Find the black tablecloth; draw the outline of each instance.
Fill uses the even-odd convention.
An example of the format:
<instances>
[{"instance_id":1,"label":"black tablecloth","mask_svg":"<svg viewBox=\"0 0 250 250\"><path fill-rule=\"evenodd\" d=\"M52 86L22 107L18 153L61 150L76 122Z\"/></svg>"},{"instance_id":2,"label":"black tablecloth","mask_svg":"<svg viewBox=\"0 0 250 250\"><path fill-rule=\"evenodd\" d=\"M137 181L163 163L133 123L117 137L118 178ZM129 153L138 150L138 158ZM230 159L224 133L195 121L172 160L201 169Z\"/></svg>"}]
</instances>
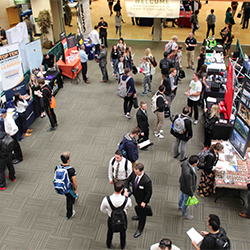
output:
<instances>
[{"instance_id":1,"label":"black tablecloth","mask_svg":"<svg viewBox=\"0 0 250 250\"><path fill-rule=\"evenodd\" d=\"M211 91L211 89L212 81L206 81L207 85L211 88L208 89L208 88L205 89L204 98L206 99L208 97L220 98L224 99L225 91L225 89L224 88L220 88L219 92L213 91Z\"/></svg>"},{"instance_id":2,"label":"black tablecloth","mask_svg":"<svg viewBox=\"0 0 250 250\"><path fill-rule=\"evenodd\" d=\"M52 95L56 95L60 88L63 88L63 82L61 77L61 73L58 71L47 71L45 75L45 79L48 75L52 75L53 77L54 78L50 80L49 84L52 90Z\"/></svg>"}]
</instances>

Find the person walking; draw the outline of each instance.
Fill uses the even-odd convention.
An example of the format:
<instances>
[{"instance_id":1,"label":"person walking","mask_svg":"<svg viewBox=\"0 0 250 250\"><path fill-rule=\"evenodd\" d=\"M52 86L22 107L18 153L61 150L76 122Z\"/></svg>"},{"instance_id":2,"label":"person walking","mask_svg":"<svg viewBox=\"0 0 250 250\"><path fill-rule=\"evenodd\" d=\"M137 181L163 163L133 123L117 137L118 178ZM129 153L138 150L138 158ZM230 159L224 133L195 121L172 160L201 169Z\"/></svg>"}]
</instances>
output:
<instances>
[{"instance_id":1,"label":"person walking","mask_svg":"<svg viewBox=\"0 0 250 250\"><path fill-rule=\"evenodd\" d=\"M187 214L187 207L189 207L185 205L189 197L193 199L197 186L197 176L195 172L195 167L199 162L199 157L196 155L191 155L188 160L189 161L184 161L181 165L181 175L179 180L181 193L179 198L179 202L178 204L179 206L178 210L181 210L182 216L182 218L190 220L193 219L194 215Z\"/></svg>"},{"instance_id":2,"label":"person walking","mask_svg":"<svg viewBox=\"0 0 250 250\"><path fill-rule=\"evenodd\" d=\"M150 48L146 48L145 53L146 58L148 58L150 65L150 79L152 84L153 75L155 74L155 68L157 65L157 63L154 56L153 56Z\"/></svg>"},{"instance_id":3,"label":"person walking","mask_svg":"<svg viewBox=\"0 0 250 250\"><path fill-rule=\"evenodd\" d=\"M38 81L39 84L41 88L44 104L44 109L49 119L51 126L47 131L48 132L54 131L58 125L57 122L56 114L54 113L54 109L50 107L50 101L52 98L51 88L50 85L46 85L44 79L42 78L41 77Z\"/></svg>"},{"instance_id":4,"label":"person walking","mask_svg":"<svg viewBox=\"0 0 250 250\"><path fill-rule=\"evenodd\" d=\"M55 172L53 181L55 181L56 173L57 170L62 168L67 170L69 179L71 183L71 188L69 192L65 194L66 198L66 208L67 212L66 215L67 219L69 219L75 216L75 210L73 210L73 206L75 202L75 199L78 195L77 183L76 176L76 171L73 167L69 165L71 158L71 153L69 152L64 152L60 157L62 162L60 165L56 166L54 172Z\"/></svg>"},{"instance_id":5,"label":"person walking","mask_svg":"<svg viewBox=\"0 0 250 250\"><path fill-rule=\"evenodd\" d=\"M232 13L233 19L235 15L235 14L237 10L238 5L239 5L238 1L232 1L231 3Z\"/></svg>"},{"instance_id":6,"label":"person walking","mask_svg":"<svg viewBox=\"0 0 250 250\"><path fill-rule=\"evenodd\" d=\"M246 29L244 28L248 29L249 20L250 14L250 3L248 2L244 8L244 14L243 25L242 29Z\"/></svg>"},{"instance_id":7,"label":"person walking","mask_svg":"<svg viewBox=\"0 0 250 250\"><path fill-rule=\"evenodd\" d=\"M194 108L194 116L195 122L194 120L194 125L197 125L199 116L198 112L198 108L200 97L200 96L202 89L202 85L200 81L199 82L200 76L198 73L194 73L192 79L192 80L189 85L188 91L184 94L188 96L188 105L191 109L189 116L192 117L192 112Z\"/></svg>"},{"instance_id":8,"label":"person walking","mask_svg":"<svg viewBox=\"0 0 250 250\"><path fill-rule=\"evenodd\" d=\"M141 95L143 96L147 94L147 92L151 93L151 82L150 78L151 72L150 66L149 59L144 56L141 59L139 68L143 69L142 72L144 75L143 84L143 88L144 90ZM148 85L148 90L147 87L147 83Z\"/></svg>"},{"instance_id":9,"label":"person walking","mask_svg":"<svg viewBox=\"0 0 250 250\"><path fill-rule=\"evenodd\" d=\"M161 85L164 79L170 72L170 68L173 68L174 66L171 59L168 57L171 55L166 52L165 51L163 55L164 57L165 58L161 59L159 66L161 70L162 78Z\"/></svg>"},{"instance_id":10,"label":"person walking","mask_svg":"<svg viewBox=\"0 0 250 250\"><path fill-rule=\"evenodd\" d=\"M230 19L232 18L232 14L231 11L232 13L232 8L230 7L228 7L226 12L225 23L226 24L230 24Z\"/></svg>"},{"instance_id":11,"label":"person walking","mask_svg":"<svg viewBox=\"0 0 250 250\"><path fill-rule=\"evenodd\" d=\"M202 45L200 48L200 54L197 58L198 61L197 66L196 72L199 72L201 68L205 61L206 54L206 50L205 46Z\"/></svg>"},{"instance_id":12,"label":"person walking","mask_svg":"<svg viewBox=\"0 0 250 250\"><path fill-rule=\"evenodd\" d=\"M112 217L120 220L120 224L125 223L121 226L124 228L120 230L120 243L121 249L124 249L126 245L126 240L127 218L127 212L128 208L133 206L132 205L131 198L122 195L123 190L124 186L124 182L118 181L114 186L114 192L112 195L104 197L101 204L100 209L103 213L108 214L108 228L106 244L107 248L111 248L114 230L113 229L113 225L114 221L112 221ZM122 213L116 213L120 215L120 219L119 217L115 217L113 213L114 213L115 209L118 210L119 208L124 212Z\"/></svg>"},{"instance_id":13,"label":"person walking","mask_svg":"<svg viewBox=\"0 0 250 250\"><path fill-rule=\"evenodd\" d=\"M102 76L102 80L99 81L101 82L106 82L108 81L108 77L107 66L106 68L107 64L107 50L106 50L104 45L102 43L100 46L101 51L99 55L95 55L95 58L98 63L99 61L99 66L101 70Z\"/></svg>"},{"instance_id":14,"label":"person walking","mask_svg":"<svg viewBox=\"0 0 250 250\"><path fill-rule=\"evenodd\" d=\"M190 67L193 71L194 69L194 52L195 48L197 45L197 41L194 37L192 32L190 32L189 35L189 37L185 39L186 52L188 67L187 66L188 70Z\"/></svg>"},{"instance_id":15,"label":"person walking","mask_svg":"<svg viewBox=\"0 0 250 250\"><path fill-rule=\"evenodd\" d=\"M33 30L33 26L31 22L28 18L28 16L25 17L25 22L27 26L28 33L30 36L30 41L31 43L34 39L33 38L32 32Z\"/></svg>"},{"instance_id":16,"label":"person walking","mask_svg":"<svg viewBox=\"0 0 250 250\"><path fill-rule=\"evenodd\" d=\"M111 66L113 67L113 72L112 77L114 77L114 76L118 77L118 70L119 56L119 52L116 45L113 45L110 55Z\"/></svg>"},{"instance_id":17,"label":"person walking","mask_svg":"<svg viewBox=\"0 0 250 250\"><path fill-rule=\"evenodd\" d=\"M71 9L69 5L69 1L66 1L64 8L65 14L65 25L69 25L67 26L72 27L71 23L72 19L72 14Z\"/></svg>"},{"instance_id":18,"label":"person walking","mask_svg":"<svg viewBox=\"0 0 250 250\"><path fill-rule=\"evenodd\" d=\"M15 164L19 163L19 162L23 161L23 156L22 151L20 145L18 141L18 128L13 117L10 113L8 113L6 109L1 109L0 112L1 119L2 117L4 121L4 128L6 133L11 136L14 141L14 146L12 154L12 163Z\"/></svg>"},{"instance_id":19,"label":"person walking","mask_svg":"<svg viewBox=\"0 0 250 250\"><path fill-rule=\"evenodd\" d=\"M85 51L85 46L83 45L80 46L80 51L79 53L81 62L82 70L82 75L83 79L87 84L91 83L88 79L87 75L86 77L87 71L87 65L88 57Z\"/></svg>"},{"instance_id":20,"label":"person walking","mask_svg":"<svg viewBox=\"0 0 250 250\"><path fill-rule=\"evenodd\" d=\"M96 54L99 55L100 49L100 41L98 31L97 31L99 27L100 26L96 25L94 26L94 30L91 31L89 35L89 37L91 40L95 47L95 56Z\"/></svg>"},{"instance_id":21,"label":"person walking","mask_svg":"<svg viewBox=\"0 0 250 250\"><path fill-rule=\"evenodd\" d=\"M191 19L190 20L193 25L193 30L192 31L195 36L195 31L198 30L198 25L199 23L198 18L199 10L197 10L191 15Z\"/></svg>"},{"instance_id":22,"label":"person walking","mask_svg":"<svg viewBox=\"0 0 250 250\"><path fill-rule=\"evenodd\" d=\"M113 6L114 0L107 0L109 9L110 11L110 16L112 16L113 12L112 10Z\"/></svg>"},{"instance_id":23,"label":"person walking","mask_svg":"<svg viewBox=\"0 0 250 250\"><path fill-rule=\"evenodd\" d=\"M121 23L125 23L124 22L123 20L120 12L116 12L115 21L116 35L116 37L119 30L119 36L121 39Z\"/></svg>"},{"instance_id":24,"label":"person walking","mask_svg":"<svg viewBox=\"0 0 250 250\"><path fill-rule=\"evenodd\" d=\"M107 48L108 48L107 41L107 33L108 25L106 21L105 22L102 16L100 19L100 23L99 21L98 25L100 33L101 43L106 45L104 46Z\"/></svg>"},{"instance_id":25,"label":"person walking","mask_svg":"<svg viewBox=\"0 0 250 250\"><path fill-rule=\"evenodd\" d=\"M207 31L206 38L208 38L210 31L211 29L212 31L212 35L213 37L215 33L214 31L215 27L216 17L214 14L214 9L211 9L211 13L207 16L206 20L207 24Z\"/></svg>"},{"instance_id":26,"label":"person walking","mask_svg":"<svg viewBox=\"0 0 250 250\"><path fill-rule=\"evenodd\" d=\"M134 235L135 238L139 237L143 231L144 227L145 227L147 214L147 210L151 210L150 208L146 207L149 202L152 195L152 183L149 177L144 171L144 166L142 163L138 163L135 167L134 170L128 178L125 183L124 195L128 197L128 192L130 184L131 182L132 188L132 194L134 195L137 205L135 209L137 216L133 216L132 219L133 220L139 221L138 226L138 228ZM152 215L152 210L151 213Z\"/></svg>"},{"instance_id":27,"label":"person walking","mask_svg":"<svg viewBox=\"0 0 250 250\"><path fill-rule=\"evenodd\" d=\"M174 158L176 159L180 154L180 161L182 162L184 161L189 157L185 156L186 147L189 140L193 137L192 124L191 120L188 117L190 113L190 107L184 107L181 114L175 116L172 127L171 128L171 134L176 138L174 146ZM181 150L179 153L179 146L181 143ZM182 123L182 127L181 129L181 125Z\"/></svg>"}]
</instances>

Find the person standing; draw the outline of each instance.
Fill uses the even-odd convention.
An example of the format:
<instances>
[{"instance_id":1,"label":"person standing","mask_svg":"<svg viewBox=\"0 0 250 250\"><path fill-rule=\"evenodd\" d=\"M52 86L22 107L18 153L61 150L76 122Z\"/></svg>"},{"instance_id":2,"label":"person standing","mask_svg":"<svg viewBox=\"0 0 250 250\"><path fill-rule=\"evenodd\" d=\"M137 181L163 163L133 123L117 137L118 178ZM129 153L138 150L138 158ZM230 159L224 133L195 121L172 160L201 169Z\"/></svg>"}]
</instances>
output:
<instances>
[{"instance_id":1,"label":"person standing","mask_svg":"<svg viewBox=\"0 0 250 250\"><path fill-rule=\"evenodd\" d=\"M226 24L230 24L230 19L232 18L232 14L231 11L232 13L232 8L230 7L228 7L226 12L225 23Z\"/></svg>"},{"instance_id":2,"label":"person standing","mask_svg":"<svg viewBox=\"0 0 250 250\"><path fill-rule=\"evenodd\" d=\"M122 182L118 181L114 186L114 190L115 192L111 195L103 198L100 208L100 209L103 213L108 214L108 228L106 244L107 248L111 248L112 241L114 230L113 232L112 225L112 219L111 221L112 213L115 208L120 208L124 211L123 218L122 217L121 222L124 217L124 229L120 231L120 243L121 249L124 249L126 245L126 238L127 218L127 212L128 208L133 206L132 205L131 198L122 195L124 185Z\"/></svg>"},{"instance_id":3,"label":"person standing","mask_svg":"<svg viewBox=\"0 0 250 250\"><path fill-rule=\"evenodd\" d=\"M176 115L173 121L173 124L171 129L171 133L176 139L174 146L174 156L175 160L180 154L180 161L182 162L186 160L188 158L185 154L187 142L192 138L193 134L192 127L192 123L188 116L190 113L190 108L188 107L184 107L182 111L182 114ZM175 128L177 127L178 128L179 127L177 122L178 122L179 119L182 119L184 122L182 131L181 131ZM179 152L179 146L181 142L181 152Z\"/></svg>"},{"instance_id":4,"label":"person standing","mask_svg":"<svg viewBox=\"0 0 250 250\"><path fill-rule=\"evenodd\" d=\"M87 84L91 83L88 79L87 75L86 77L87 71L87 66L88 56L85 51L85 46L83 45L80 46L80 51L79 53L81 62L82 70L82 75L83 79Z\"/></svg>"},{"instance_id":5,"label":"person standing","mask_svg":"<svg viewBox=\"0 0 250 250\"><path fill-rule=\"evenodd\" d=\"M250 14L250 3L248 2L244 8L244 14L243 25L242 29L246 29L244 28L248 29L249 20Z\"/></svg>"},{"instance_id":6,"label":"person standing","mask_svg":"<svg viewBox=\"0 0 250 250\"><path fill-rule=\"evenodd\" d=\"M18 128L13 117L9 112L8 114L6 109L1 109L0 111L0 115L4 120L4 126L5 132L11 136L14 141L14 146L12 156L12 163L15 164L19 163L19 162L23 161L23 157L22 152L20 145L18 141Z\"/></svg>"},{"instance_id":7,"label":"person standing","mask_svg":"<svg viewBox=\"0 0 250 250\"><path fill-rule=\"evenodd\" d=\"M26 15L25 20L27 27L28 33L30 36L30 41L31 43L34 39L33 38L32 32L33 30L33 26L31 22L28 18L28 15L27 17Z\"/></svg>"},{"instance_id":8,"label":"person standing","mask_svg":"<svg viewBox=\"0 0 250 250\"><path fill-rule=\"evenodd\" d=\"M179 208L177 209L182 211L182 217L189 220L193 219L193 215L187 214L187 207L189 207L185 205L189 197L193 199L195 191L196 191L197 183L197 177L195 171L195 167L199 162L199 157L196 155L191 155L188 160L189 161L184 161L181 165L181 175L179 180L181 193L179 199L179 204L178 202Z\"/></svg>"},{"instance_id":9,"label":"person standing","mask_svg":"<svg viewBox=\"0 0 250 250\"><path fill-rule=\"evenodd\" d=\"M124 24L124 21L123 20L120 12L116 12L115 21L116 35L116 37L119 29L119 36L121 39L121 25L122 21Z\"/></svg>"},{"instance_id":10,"label":"person standing","mask_svg":"<svg viewBox=\"0 0 250 250\"><path fill-rule=\"evenodd\" d=\"M200 97L200 96L202 89L202 85L200 81L199 82L200 76L198 73L194 73L192 79L192 80L189 85L188 91L184 94L188 96L188 105L191 109L189 116L192 117L192 112L194 108L194 120L195 118L194 124L195 126L198 122L199 115L198 112L198 108Z\"/></svg>"},{"instance_id":11,"label":"person standing","mask_svg":"<svg viewBox=\"0 0 250 250\"><path fill-rule=\"evenodd\" d=\"M197 41L194 37L192 32L190 32L189 35L189 37L185 39L186 52L188 67L187 66L188 70L190 67L193 71L194 69L194 52L195 48L197 45Z\"/></svg>"},{"instance_id":12,"label":"person standing","mask_svg":"<svg viewBox=\"0 0 250 250\"><path fill-rule=\"evenodd\" d=\"M152 245L151 246L149 250L180 250L180 248L179 248L173 244L172 245L172 241L169 239L165 238L164 237L161 241Z\"/></svg>"},{"instance_id":13,"label":"person standing","mask_svg":"<svg viewBox=\"0 0 250 250\"><path fill-rule=\"evenodd\" d=\"M107 50L106 50L104 45L102 43L100 46L101 51L99 55L95 55L95 57L97 61L98 63L99 61L99 66L101 70L102 75L103 76L101 81L100 79L100 82L107 82L108 80L108 74L106 66L107 66Z\"/></svg>"},{"instance_id":14,"label":"person standing","mask_svg":"<svg viewBox=\"0 0 250 250\"><path fill-rule=\"evenodd\" d=\"M170 70L170 74L164 78L163 85L165 86L165 90L164 94L166 95L166 99L168 102L168 106L170 113L170 120L173 121L173 116L171 110L171 106L172 102L174 99L176 95L178 84L177 70L175 68L171 68Z\"/></svg>"},{"instance_id":15,"label":"person standing","mask_svg":"<svg viewBox=\"0 0 250 250\"><path fill-rule=\"evenodd\" d=\"M110 16L112 16L113 12L112 10L113 6L114 0L107 0L109 9L110 11Z\"/></svg>"},{"instance_id":16,"label":"person standing","mask_svg":"<svg viewBox=\"0 0 250 250\"><path fill-rule=\"evenodd\" d=\"M54 114L54 109L50 107L50 101L52 98L51 88L50 86L45 84L45 82L43 78L40 78L38 81L39 84L41 88L44 104L44 109L49 119L51 126L47 131L48 132L54 131L58 125L57 123L57 119L55 113Z\"/></svg>"},{"instance_id":17,"label":"person standing","mask_svg":"<svg viewBox=\"0 0 250 250\"><path fill-rule=\"evenodd\" d=\"M65 25L69 25L67 26L72 27L71 22L72 18L72 14L70 6L68 5L69 3L69 1L66 1L64 8L65 14Z\"/></svg>"},{"instance_id":18,"label":"person standing","mask_svg":"<svg viewBox=\"0 0 250 250\"><path fill-rule=\"evenodd\" d=\"M131 119L132 117L130 114L132 108L133 102L133 98L136 98L136 91L135 87L134 80L130 74L130 70L129 68L125 68L124 70L124 74L121 76L120 77L120 81L122 81L126 83L127 92L127 96L124 97L124 101L123 105L124 111L124 115L126 118Z\"/></svg>"},{"instance_id":19,"label":"person standing","mask_svg":"<svg viewBox=\"0 0 250 250\"><path fill-rule=\"evenodd\" d=\"M206 20L207 24L207 31L206 38L208 38L210 30L212 30L212 35L213 37L215 33L214 31L215 27L216 17L214 14L214 9L211 9L211 13L207 16Z\"/></svg>"},{"instance_id":20,"label":"person standing","mask_svg":"<svg viewBox=\"0 0 250 250\"><path fill-rule=\"evenodd\" d=\"M7 178L14 182L16 181L15 172L14 165L13 167L12 161L11 152L6 152L2 147L2 141L3 139L6 135L6 133L1 131L1 127L0 129L0 191L2 191L6 190L5 171L7 165L7 167L9 171L9 175L7 175Z\"/></svg>"},{"instance_id":21,"label":"person standing","mask_svg":"<svg viewBox=\"0 0 250 250\"><path fill-rule=\"evenodd\" d=\"M132 220L137 220L139 221L138 226L138 228L134 235L135 238L139 237L141 234L145 226L146 220L146 207L149 202L152 195L152 183L149 177L144 171L144 166L142 163L138 163L135 167L134 170L128 178L125 183L125 190L124 195L128 197L128 193L130 182L132 185L132 194L134 195L137 205L137 209L135 208L137 215L132 217Z\"/></svg>"},{"instance_id":22,"label":"person standing","mask_svg":"<svg viewBox=\"0 0 250 250\"><path fill-rule=\"evenodd\" d=\"M238 1L232 1L231 3L232 13L233 19L235 15L235 14L237 10L238 4L239 4Z\"/></svg>"},{"instance_id":23,"label":"person standing","mask_svg":"<svg viewBox=\"0 0 250 250\"><path fill-rule=\"evenodd\" d=\"M162 82L160 83L162 83L164 79L170 72L170 68L173 68L174 66L171 59L169 58L169 54L166 52L165 51L163 55L164 57L160 62L159 66L161 70L162 78Z\"/></svg>"},{"instance_id":24,"label":"person standing","mask_svg":"<svg viewBox=\"0 0 250 250\"><path fill-rule=\"evenodd\" d=\"M100 49L100 41L98 31L97 31L99 27L100 26L96 25L94 26L94 30L91 31L89 35L90 38L95 47L95 56L96 54L99 55Z\"/></svg>"},{"instance_id":25,"label":"person standing","mask_svg":"<svg viewBox=\"0 0 250 250\"><path fill-rule=\"evenodd\" d=\"M119 51L116 45L113 45L110 55L111 66L113 67L113 72L112 77L116 76L117 78L118 76L118 69L119 55Z\"/></svg>"},{"instance_id":26,"label":"person standing","mask_svg":"<svg viewBox=\"0 0 250 250\"><path fill-rule=\"evenodd\" d=\"M76 177L76 170L72 167L69 165L71 158L71 153L69 152L65 152L60 156L62 163L58 166L56 166L54 171L56 172L56 170L60 168L67 169L70 182L71 182L71 188L69 192L65 194L66 198L66 208L67 212L66 215L67 219L73 218L75 214L75 210L73 210L73 205L75 202L75 197L77 197L78 193Z\"/></svg>"},{"instance_id":27,"label":"person standing","mask_svg":"<svg viewBox=\"0 0 250 250\"><path fill-rule=\"evenodd\" d=\"M155 137L163 139L165 137L160 133L164 132L161 129L164 123L164 113L166 105L167 104L168 104L167 100L165 100L164 95L165 90L165 86L164 85L160 85L158 89L158 92L156 93L157 97L156 104L157 109L155 113L156 113L156 120L155 127L154 131Z\"/></svg>"},{"instance_id":28,"label":"person standing","mask_svg":"<svg viewBox=\"0 0 250 250\"><path fill-rule=\"evenodd\" d=\"M100 33L101 43L106 45L104 46L107 48L108 48L107 43L107 33L108 25L106 21L105 22L102 16L100 19L100 23L99 21L98 25Z\"/></svg>"},{"instance_id":29,"label":"person standing","mask_svg":"<svg viewBox=\"0 0 250 250\"><path fill-rule=\"evenodd\" d=\"M206 49L205 46L202 45L200 48L200 54L197 58L198 61L197 66L196 72L199 72L201 68L205 61L206 54L204 53L206 53Z\"/></svg>"},{"instance_id":30,"label":"person standing","mask_svg":"<svg viewBox=\"0 0 250 250\"><path fill-rule=\"evenodd\" d=\"M126 153L126 157L132 164L133 171L137 163L137 161L139 157L138 150L138 146L136 141L136 137L138 137L141 133L141 129L137 127L134 127L131 132L124 135L119 147L120 148L122 143L122 149L120 150L124 150Z\"/></svg>"},{"instance_id":31,"label":"person standing","mask_svg":"<svg viewBox=\"0 0 250 250\"><path fill-rule=\"evenodd\" d=\"M140 103L140 107L137 112L136 116L137 120L137 128L138 126L141 130L142 131L140 135L139 136L138 142L140 143L145 141L149 139L149 127L148 118L147 109L147 105L145 101L141 101ZM153 144L154 143L150 143L150 144L142 148L140 148L141 150L148 151L148 146L152 146Z\"/></svg>"},{"instance_id":32,"label":"person standing","mask_svg":"<svg viewBox=\"0 0 250 250\"><path fill-rule=\"evenodd\" d=\"M214 214L209 214L209 216L207 222L207 226L209 227L210 231L211 232L201 231L201 235L204 237L201 243L200 247L198 247L195 241L193 241L191 242L195 249L198 250L203 250L226 249L230 249L230 241L227 237L225 229L222 227L220 227L220 220L218 216ZM222 248L218 246L217 245L218 240L216 239L221 236L223 235L223 238L227 238L223 244L224 244Z\"/></svg>"},{"instance_id":33,"label":"person standing","mask_svg":"<svg viewBox=\"0 0 250 250\"><path fill-rule=\"evenodd\" d=\"M245 213L238 213L240 217L241 216L242 218L246 218L250 219L250 179L248 179L247 182L247 186L248 192L247 196L248 204L247 212Z\"/></svg>"},{"instance_id":34,"label":"person standing","mask_svg":"<svg viewBox=\"0 0 250 250\"><path fill-rule=\"evenodd\" d=\"M148 58L144 56L141 59L139 66L139 67L143 69L142 73L144 74L143 85L144 90L141 95L143 96L147 94L147 90L149 92L151 92L151 83L150 76L151 71L149 62L149 58ZM148 85L148 90L147 87L147 83Z\"/></svg>"},{"instance_id":35,"label":"person standing","mask_svg":"<svg viewBox=\"0 0 250 250\"><path fill-rule=\"evenodd\" d=\"M115 156L110 159L108 172L108 176L110 184L114 184L115 185L118 181L123 183L124 185L125 180L129 177L132 172L132 165L130 161L124 157L123 158L123 153L122 151L118 149L115 153Z\"/></svg>"}]
</instances>

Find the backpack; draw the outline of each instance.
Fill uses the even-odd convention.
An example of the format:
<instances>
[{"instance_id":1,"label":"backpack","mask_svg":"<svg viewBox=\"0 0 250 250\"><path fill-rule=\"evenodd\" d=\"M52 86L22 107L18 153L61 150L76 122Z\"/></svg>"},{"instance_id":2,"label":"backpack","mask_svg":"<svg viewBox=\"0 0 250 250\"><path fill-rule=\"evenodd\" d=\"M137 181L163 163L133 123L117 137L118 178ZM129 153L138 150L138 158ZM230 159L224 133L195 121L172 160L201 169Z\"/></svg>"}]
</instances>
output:
<instances>
[{"instance_id":1,"label":"backpack","mask_svg":"<svg viewBox=\"0 0 250 250\"><path fill-rule=\"evenodd\" d=\"M127 91L127 83L131 78L131 76L129 76L124 82L122 79L122 75L120 78L120 83L118 85L117 91L117 95L122 98L126 97L128 92L129 92L130 88Z\"/></svg>"},{"instance_id":2,"label":"backpack","mask_svg":"<svg viewBox=\"0 0 250 250\"><path fill-rule=\"evenodd\" d=\"M154 114L156 112L158 108L157 105L157 101L158 97L162 97L162 95L157 95L158 92L154 93L156 94L151 98L151 105L150 103L151 107L151 110Z\"/></svg>"},{"instance_id":3,"label":"backpack","mask_svg":"<svg viewBox=\"0 0 250 250\"><path fill-rule=\"evenodd\" d=\"M169 74L170 66L169 67L169 62L165 60L164 60L161 65L162 66L161 69L162 74L165 75Z\"/></svg>"},{"instance_id":4,"label":"backpack","mask_svg":"<svg viewBox=\"0 0 250 250\"><path fill-rule=\"evenodd\" d=\"M212 155L213 157L213 154L209 152L209 148L208 150L204 150L202 151L198 154L199 160L198 167L197 165L198 169L200 167L204 167L204 166L206 162L205 158L209 155Z\"/></svg>"},{"instance_id":5,"label":"backpack","mask_svg":"<svg viewBox=\"0 0 250 250\"><path fill-rule=\"evenodd\" d=\"M221 232L220 231L218 235L209 234L211 237L215 239L215 249L228 250L229 250L231 249L230 245L230 241L228 237L223 233Z\"/></svg>"},{"instance_id":6,"label":"backpack","mask_svg":"<svg viewBox=\"0 0 250 250\"><path fill-rule=\"evenodd\" d=\"M185 72L181 67L179 71L179 76L178 77L182 79L186 77Z\"/></svg>"},{"instance_id":7,"label":"backpack","mask_svg":"<svg viewBox=\"0 0 250 250\"><path fill-rule=\"evenodd\" d=\"M125 164L126 178L128 177L127 174L127 167L128 161L126 158ZM115 157L111 163L112 167L112 175L114 172L114 167L113 166L115 161Z\"/></svg>"},{"instance_id":8,"label":"backpack","mask_svg":"<svg viewBox=\"0 0 250 250\"><path fill-rule=\"evenodd\" d=\"M184 120L188 118L186 117L181 117L181 115L179 115L179 117L174 121L173 128L174 132L181 134L184 134L186 131L185 124Z\"/></svg>"},{"instance_id":9,"label":"backpack","mask_svg":"<svg viewBox=\"0 0 250 250\"><path fill-rule=\"evenodd\" d=\"M1 147L4 153L11 153L14 148L14 144L15 144L14 140L9 134L5 133L4 137L1 140Z\"/></svg>"},{"instance_id":10,"label":"backpack","mask_svg":"<svg viewBox=\"0 0 250 250\"><path fill-rule=\"evenodd\" d=\"M212 25L213 24L213 20L212 15L213 14L208 15L207 21L208 25Z\"/></svg>"},{"instance_id":11,"label":"backpack","mask_svg":"<svg viewBox=\"0 0 250 250\"><path fill-rule=\"evenodd\" d=\"M63 168L61 165L57 165L57 170L55 172L54 182L53 180L54 187L57 193L60 194L65 194L69 192L71 188L71 182L69 178L68 170L66 170L72 167L68 166Z\"/></svg>"},{"instance_id":12,"label":"backpack","mask_svg":"<svg viewBox=\"0 0 250 250\"><path fill-rule=\"evenodd\" d=\"M172 49L172 43L170 40L169 43L168 42L165 46L165 53L166 51L169 55L171 53Z\"/></svg>"},{"instance_id":13,"label":"backpack","mask_svg":"<svg viewBox=\"0 0 250 250\"><path fill-rule=\"evenodd\" d=\"M127 228L127 218L126 214L124 210L124 208L128 200L128 197L125 197L125 201L124 202L121 206L116 208L112 203L109 196L106 197L110 206L112 210L111 217L110 216L111 223L111 227L113 232L122 232L126 230Z\"/></svg>"},{"instance_id":14,"label":"backpack","mask_svg":"<svg viewBox=\"0 0 250 250\"><path fill-rule=\"evenodd\" d=\"M122 151L123 153L123 155L126 159L127 157L125 147L125 145L124 140L122 140L119 145L118 149Z\"/></svg>"}]
</instances>

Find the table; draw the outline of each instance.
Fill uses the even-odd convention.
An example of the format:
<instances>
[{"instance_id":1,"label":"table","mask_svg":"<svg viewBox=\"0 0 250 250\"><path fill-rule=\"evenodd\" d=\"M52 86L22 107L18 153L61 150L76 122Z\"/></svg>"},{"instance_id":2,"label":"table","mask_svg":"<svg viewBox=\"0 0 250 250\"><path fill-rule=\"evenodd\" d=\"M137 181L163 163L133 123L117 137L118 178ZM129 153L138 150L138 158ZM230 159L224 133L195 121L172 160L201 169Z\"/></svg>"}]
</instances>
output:
<instances>
[{"instance_id":1,"label":"table","mask_svg":"<svg viewBox=\"0 0 250 250\"><path fill-rule=\"evenodd\" d=\"M58 60L57 63L57 64L61 71L62 69L62 74L72 79L75 79L77 75L82 68L81 64L80 57L77 57L73 62L69 63L66 64L62 59ZM73 74L72 69L76 68L78 69L78 71L74 73Z\"/></svg>"},{"instance_id":2,"label":"table","mask_svg":"<svg viewBox=\"0 0 250 250\"><path fill-rule=\"evenodd\" d=\"M246 154L246 159L244 162L233 149L228 142L224 141L220 143L222 143L224 147L224 162L229 166L227 167L223 167L223 171L218 171L216 170L215 174L215 178L214 193L216 190L216 188L224 188L225 190L223 194L224 195L218 196L215 200L215 202L220 198L226 195L226 194L229 190L230 189L234 189L238 191L237 197L243 201L243 206L245 203L241 196L240 197L240 192L243 190L247 190L247 181L249 174L250 176L249 162L249 158L250 154L248 151ZM218 161L217 165L220 166L224 164L219 161ZM218 141L215 141L211 143L214 143ZM220 153L220 159L222 155Z\"/></svg>"},{"instance_id":3,"label":"table","mask_svg":"<svg viewBox=\"0 0 250 250\"><path fill-rule=\"evenodd\" d=\"M181 9L180 14L180 15L178 19L177 18L178 27L180 27L191 28L192 26L190 19L191 17L191 12L186 12L186 15L184 15L184 13Z\"/></svg>"},{"instance_id":4,"label":"table","mask_svg":"<svg viewBox=\"0 0 250 250\"><path fill-rule=\"evenodd\" d=\"M61 73L58 71L47 71L44 77L45 77L45 80L49 75L53 76L53 79L49 80L49 84L51 88L52 92L52 95L56 95L60 88L63 88L63 82L61 77Z\"/></svg>"},{"instance_id":5,"label":"table","mask_svg":"<svg viewBox=\"0 0 250 250\"><path fill-rule=\"evenodd\" d=\"M209 87L210 88L206 88L204 94L204 98L207 99L207 97L222 98L224 99L225 91L225 89L224 88L220 88L219 92L213 91L211 90L211 86L213 82L213 81L206 80L206 82Z\"/></svg>"}]
</instances>

